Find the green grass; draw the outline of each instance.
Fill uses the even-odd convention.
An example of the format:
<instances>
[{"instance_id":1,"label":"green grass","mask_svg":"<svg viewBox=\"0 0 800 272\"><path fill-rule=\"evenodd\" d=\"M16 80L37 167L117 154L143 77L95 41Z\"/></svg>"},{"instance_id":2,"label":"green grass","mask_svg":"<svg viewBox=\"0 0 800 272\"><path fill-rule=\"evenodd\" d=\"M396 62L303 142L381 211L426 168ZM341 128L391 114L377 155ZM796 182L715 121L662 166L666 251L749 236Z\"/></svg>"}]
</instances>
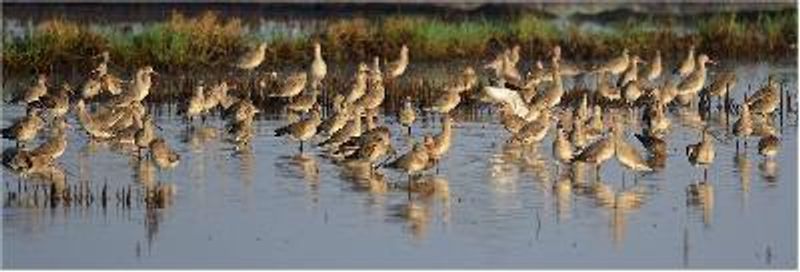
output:
<instances>
[{"instance_id":1,"label":"green grass","mask_svg":"<svg viewBox=\"0 0 800 272\"><path fill-rule=\"evenodd\" d=\"M165 21L146 24L139 32L125 32L107 27L91 27L56 18L41 23L29 35L22 38L3 37L3 64L8 70L20 72L46 69L52 65L86 63L86 58L108 49L115 64L130 67L148 64L156 67L177 69L203 67L220 67L227 64L241 52L260 41L269 42L268 60L275 65L307 61L314 41L322 42L327 59L334 61L368 60L375 55L394 58L400 45L408 44L413 60L447 60L455 58L480 59L491 55L497 46L521 45L525 56L541 56L555 44L560 44L568 57L581 59L609 57L625 47L638 54L647 56L660 49L665 55L683 51L690 44L697 44L700 50L710 53L716 58L758 59L781 58L796 55L797 10L762 13L757 19L745 19L733 13L723 13L697 19L693 32L681 35L672 30L672 21L657 21L650 18L637 21L626 21L609 25L612 31L589 31L570 25L560 29L548 19L525 13L501 19L463 18L458 19L415 16L390 16L377 19L351 18L329 21L314 32L297 34L274 32L262 37L249 32L238 18L222 18L213 13L206 13L192 18L175 13Z\"/></svg>"}]
</instances>

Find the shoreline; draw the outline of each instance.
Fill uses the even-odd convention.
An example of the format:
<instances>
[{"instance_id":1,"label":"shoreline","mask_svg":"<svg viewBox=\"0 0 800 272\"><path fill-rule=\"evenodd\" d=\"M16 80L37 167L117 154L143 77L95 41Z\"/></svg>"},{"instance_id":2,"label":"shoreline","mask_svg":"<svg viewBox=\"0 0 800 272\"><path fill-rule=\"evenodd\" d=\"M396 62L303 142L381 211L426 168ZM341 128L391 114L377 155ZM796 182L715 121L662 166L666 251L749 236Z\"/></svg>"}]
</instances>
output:
<instances>
[{"instance_id":1,"label":"shoreline","mask_svg":"<svg viewBox=\"0 0 800 272\"><path fill-rule=\"evenodd\" d=\"M492 19L483 18L449 19L427 16L393 15L376 18L359 17L333 19L304 23L303 19L282 24L252 25L237 17L227 17L208 11L194 18L174 12L164 21L141 22L134 26L96 25L55 18L43 21L22 31L26 35L14 36L9 29L4 32L3 63L5 76L51 70L59 67L82 66L93 56L107 49L115 63L124 63L127 68L151 64L158 70L208 68L223 67L248 48L260 42L267 42L267 62L279 65L307 62L313 41L322 43L324 57L329 61L369 60L373 56L394 59L403 43L409 46L412 61L484 60L503 49L519 43L525 56L544 56L556 43L562 47L565 55L574 60L606 59L627 48L633 53L648 58L660 49L664 59L673 60L682 57L688 47L693 44L716 59L733 59L747 61L780 60L797 57L797 10L783 10L778 12L766 12L753 18L734 13L722 13L698 19L688 31L673 20L654 19L632 20L602 25L600 29L587 28L574 22L561 22L531 13Z\"/></svg>"}]
</instances>

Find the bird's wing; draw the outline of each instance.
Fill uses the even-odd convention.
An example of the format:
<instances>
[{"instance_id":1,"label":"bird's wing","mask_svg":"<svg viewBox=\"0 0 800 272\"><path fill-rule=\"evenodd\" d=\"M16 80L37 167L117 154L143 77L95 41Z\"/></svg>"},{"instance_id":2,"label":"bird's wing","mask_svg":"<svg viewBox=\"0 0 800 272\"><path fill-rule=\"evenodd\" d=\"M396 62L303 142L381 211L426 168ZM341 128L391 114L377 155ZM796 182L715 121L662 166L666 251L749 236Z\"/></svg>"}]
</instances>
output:
<instances>
[{"instance_id":1,"label":"bird's wing","mask_svg":"<svg viewBox=\"0 0 800 272\"><path fill-rule=\"evenodd\" d=\"M525 118L528 114L529 110L523 99L520 97L519 93L506 88L498 87L487 86L483 89L489 97L498 102L504 103L508 104L511 108L515 115Z\"/></svg>"}]
</instances>

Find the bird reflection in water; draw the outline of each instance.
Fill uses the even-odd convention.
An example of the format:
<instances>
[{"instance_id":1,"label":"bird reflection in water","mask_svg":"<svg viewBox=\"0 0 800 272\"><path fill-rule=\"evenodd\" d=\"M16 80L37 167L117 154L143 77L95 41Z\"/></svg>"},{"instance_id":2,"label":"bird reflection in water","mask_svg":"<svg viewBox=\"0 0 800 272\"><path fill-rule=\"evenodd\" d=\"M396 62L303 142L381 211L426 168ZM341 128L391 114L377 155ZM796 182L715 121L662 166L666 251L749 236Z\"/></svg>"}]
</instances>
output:
<instances>
[{"instance_id":1,"label":"bird reflection in water","mask_svg":"<svg viewBox=\"0 0 800 272\"><path fill-rule=\"evenodd\" d=\"M255 156L251 146L249 145L245 145L236 149L233 154L233 158L238 159L239 163L239 168L240 180L248 187L252 185L254 174L253 176L253 172L255 165Z\"/></svg>"},{"instance_id":2,"label":"bird reflection in water","mask_svg":"<svg viewBox=\"0 0 800 272\"><path fill-rule=\"evenodd\" d=\"M498 153L492 155L489 160L490 164L490 181L495 185L501 185L515 183L518 178L517 164L522 156L521 144L516 143L506 142Z\"/></svg>"},{"instance_id":3,"label":"bird reflection in water","mask_svg":"<svg viewBox=\"0 0 800 272\"><path fill-rule=\"evenodd\" d=\"M144 215L144 225L147 242L147 247L148 253L150 253L155 242L163 220L167 213L168 209L172 205L174 197L176 193L176 188L174 184L159 183L151 187L145 187L143 199L145 204Z\"/></svg>"},{"instance_id":4,"label":"bird reflection in water","mask_svg":"<svg viewBox=\"0 0 800 272\"><path fill-rule=\"evenodd\" d=\"M558 181L553 185L553 189L555 198L556 216L556 222L559 223L562 219L566 219L570 218L571 214L572 188L572 180L570 176L566 173L559 176Z\"/></svg>"},{"instance_id":5,"label":"bird reflection in water","mask_svg":"<svg viewBox=\"0 0 800 272\"><path fill-rule=\"evenodd\" d=\"M135 158L136 157L132 157L130 161L134 169L133 174L133 180L137 183L145 187L151 187L155 185L156 177L156 168L152 160Z\"/></svg>"},{"instance_id":6,"label":"bird reflection in water","mask_svg":"<svg viewBox=\"0 0 800 272\"><path fill-rule=\"evenodd\" d=\"M777 184L778 178L777 180L778 174L778 164L774 158L766 158L759 164L759 168L764 179L769 185L773 185Z\"/></svg>"},{"instance_id":7,"label":"bird reflection in water","mask_svg":"<svg viewBox=\"0 0 800 272\"><path fill-rule=\"evenodd\" d=\"M646 192L644 186L636 185L626 188L616 189L603 182L592 182L587 191L589 197L595 200L598 207L606 209L611 217L610 227L611 227L612 240L617 248L620 248L624 239L626 228L626 217L639 210L644 203Z\"/></svg>"},{"instance_id":8,"label":"bird reflection in water","mask_svg":"<svg viewBox=\"0 0 800 272\"><path fill-rule=\"evenodd\" d=\"M213 140L217 139L219 129L217 128L204 126L196 128L192 127L187 129L184 140L188 145L190 150L195 153L202 153L206 149L208 144Z\"/></svg>"},{"instance_id":9,"label":"bird reflection in water","mask_svg":"<svg viewBox=\"0 0 800 272\"><path fill-rule=\"evenodd\" d=\"M394 218L402 219L407 225L412 238L416 241L421 241L425 239L428 227L433 217L441 219L444 224L448 223L451 215L449 182L443 176L432 176L426 175L413 180L409 188L405 188L409 193L408 202L390 207L390 215ZM437 207L441 207L441 211L436 210Z\"/></svg>"},{"instance_id":10,"label":"bird reflection in water","mask_svg":"<svg viewBox=\"0 0 800 272\"><path fill-rule=\"evenodd\" d=\"M540 151L540 144L535 144L530 146L524 147L522 159L520 166L523 172L527 172L533 174L536 179L539 191L547 191L548 187L550 184L550 174L552 173L549 169L549 162L542 155Z\"/></svg>"},{"instance_id":11,"label":"bird reflection in water","mask_svg":"<svg viewBox=\"0 0 800 272\"><path fill-rule=\"evenodd\" d=\"M706 123L701 116L696 108L688 107L679 108L677 113L679 122L691 128L701 129L706 126Z\"/></svg>"},{"instance_id":12,"label":"bird reflection in water","mask_svg":"<svg viewBox=\"0 0 800 272\"><path fill-rule=\"evenodd\" d=\"M307 193L309 193L312 203L318 203L319 199L319 167L314 155L302 153L297 155L287 156L283 156L278 159L275 164L278 169L289 169L290 171L286 173L291 177L300 178L304 180L308 187Z\"/></svg>"},{"instance_id":13,"label":"bird reflection in water","mask_svg":"<svg viewBox=\"0 0 800 272\"><path fill-rule=\"evenodd\" d=\"M747 156L746 152L741 152L734 155L734 164L736 165L736 169L735 169L738 174L741 188L741 194L742 206L746 208L749 198L751 179L751 168L752 168L750 160Z\"/></svg>"},{"instance_id":14,"label":"bird reflection in water","mask_svg":"<svg viewBox=\"0 0 800 272\"><path fill-rule=\"evenodd\" d=\"M374 169L368 161L356 160L344 161L342 164L340 175L342 179L350 183L355 191L367 191L370 197L368 203L370 206L376 210L383 210L386 198L386 194L388 190L388 180L385 175L385 174L376 169Z\"/></svg>"},{"instance_id":15,"label":"bird reflection in water","mask_svg":"<svg viewBox=\"0 0 800 272\"><path fill-rule=\"evenodd\" d=\"M702 213L702 218L704 225L709 226L712 224L711 219L713 215L714 199L714 189L712 184L707 181L703 181L699 182L696 182L689 185L686 190L687 198L687 206L694 207Z\"/></svg>"}]
</instances>

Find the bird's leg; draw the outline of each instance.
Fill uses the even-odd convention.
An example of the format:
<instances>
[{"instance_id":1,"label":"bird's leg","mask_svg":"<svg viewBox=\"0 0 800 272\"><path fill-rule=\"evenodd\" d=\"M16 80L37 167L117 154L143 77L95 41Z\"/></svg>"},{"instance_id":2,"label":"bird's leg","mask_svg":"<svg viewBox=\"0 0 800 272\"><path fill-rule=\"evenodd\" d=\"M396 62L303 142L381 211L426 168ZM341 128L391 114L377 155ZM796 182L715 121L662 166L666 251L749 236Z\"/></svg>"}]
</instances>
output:
<instances>
[{"instance_id":1,"label":"bird's leg","mask_svg":"<svg viewBox=\"0 0 800 272\"><path fill-rule=\"evenodd\" d=\"M407 189L407 196L408 200L411 200L411 191L412 177L411 173L408 174Z\"/></svg>"},{"instance_id":2,"label":"bird's leg","mask_svg":"<svg viewBox=\"0 0 800 272\"><path fill-rule=\"evenodd\" d=\"M300 144L299 150L302 155L303 152L303 143L304 143L301 139Z\"/></svg>"},{"instance_id":3,"label":"bird's leg","mask_svg":"<svg viewBox=\"0 0 800 272\"><path fill-rule=\"evenodd\" d=\"M412 133L412 128L410 124L409 126L407 126L408 135L411 135Z\"/></svg>"},{"instance_id":4,"label":"bird's leg","mask_svg":"<svg viewBox=\"0 0 800 272\"><path fill-rule=\"evenodd\" d=\"M596 176L595 174L596 181L600 181L600 175L601 167L599 163L598 166L597 164L595 168L596 172L595 170Z\"/></svg>"},{"instance_id":5,"label":"bird's leg","mask_svg":"<svg viewBox=\"0 0 800 272\"><path fill-rule=\"evenodd\" d=\"M626 171L622 171L622 186L624 190L626 182L625 176L626 178Z\"/></svg>"},{"instance_id":6,"label":"bird's leg","mask_svg":"<svg viewBox=\"0 0 800 272\"><path fill-rule=\"evenodd\" d=\"M735 149L737 155L738 153L739 155L739 141L737 138L736 143Z\"/></svg>"}]
</instances>

